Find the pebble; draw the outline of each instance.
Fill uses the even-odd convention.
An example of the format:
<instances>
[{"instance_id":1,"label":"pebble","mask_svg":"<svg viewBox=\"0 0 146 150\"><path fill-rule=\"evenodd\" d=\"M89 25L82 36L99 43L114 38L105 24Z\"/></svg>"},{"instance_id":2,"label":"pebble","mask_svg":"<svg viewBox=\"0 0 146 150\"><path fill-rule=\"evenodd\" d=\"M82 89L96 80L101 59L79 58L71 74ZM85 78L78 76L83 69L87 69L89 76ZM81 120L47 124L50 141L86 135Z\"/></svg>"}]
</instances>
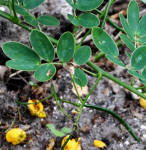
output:
<instances>
[{"instance_id":1,"label":"pebble","mask_svg":"<svg viewBox=\"0 0 146 150\"><path fill-rule=\"evenodd\" d=\"M129 145L130 144L129 141L125 141L125 145Z\"/></svg>"},{"instance_id":2,"label":"pebble","mask_svg":"<svg viewBox=\"0 0 146 150\"><path fill-rule=\"evenodd\" d=\"M146 130L146 126L145 125L141 125L141 127L139 127L143 130Z\"/></svg>"}]
</instances>

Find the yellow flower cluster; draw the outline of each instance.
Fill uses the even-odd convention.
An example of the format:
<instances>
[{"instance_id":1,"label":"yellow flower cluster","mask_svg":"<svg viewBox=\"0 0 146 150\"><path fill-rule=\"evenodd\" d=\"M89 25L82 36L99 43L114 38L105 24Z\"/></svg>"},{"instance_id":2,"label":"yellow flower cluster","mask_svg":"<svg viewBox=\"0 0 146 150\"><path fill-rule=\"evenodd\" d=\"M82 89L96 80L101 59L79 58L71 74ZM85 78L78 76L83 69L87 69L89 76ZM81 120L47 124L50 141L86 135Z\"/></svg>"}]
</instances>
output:
<instances>
[{"instance_id":1,"label":"yellow flower cluster","mask_svg":"<svg viewBox=\"0 0 146 150\"><path fill-rule=\"evenodd\" d=\"M141 106L145 109L146 109L146 100L142 98L141 97L139 101ZM146 93L144 94L145 96L146 94Z\"/></svg>"},{"instance_id":2,"label":"yellow flower cluster","mask_svg":"<svg viewBox=\"0 0 146 150\"><path fill-rule=\"evenodd\" d=\"M29 112L30 110L31 115L36 116L40 118L45 118L46 116L46 114L43 110L44 108L42 103L38 100L28 100L28 104L29 102L28 106Z\"/></svg>"},{"instance_id":3,"label":"yellow flower cluster","mask_svg":"<svg viewBox=\"0 0 146 150\"><path fill-rule=\"evenodd\" d=\"M73 139L69 140L64 149L65 150L81 150L80 139L79 137L77 142L75 139ZM68 138L70 136L67 136L63 138L61 146L63 146L63 145Z\"/></svg>"},{"instance_id":4,"label":"yellow flower cluster","mask_svg":"<svg viewBox=\"0 0 146 150\"><path fill-rule=\"evenodd\" d=\"M13 144L14 145L16 145L23 142L25 140L26 136L25 130L24 132L22 129L18 128L14 128L10 130L6 133L6 138L7 142L9 142Z\"/></svg>"}]
</instances>

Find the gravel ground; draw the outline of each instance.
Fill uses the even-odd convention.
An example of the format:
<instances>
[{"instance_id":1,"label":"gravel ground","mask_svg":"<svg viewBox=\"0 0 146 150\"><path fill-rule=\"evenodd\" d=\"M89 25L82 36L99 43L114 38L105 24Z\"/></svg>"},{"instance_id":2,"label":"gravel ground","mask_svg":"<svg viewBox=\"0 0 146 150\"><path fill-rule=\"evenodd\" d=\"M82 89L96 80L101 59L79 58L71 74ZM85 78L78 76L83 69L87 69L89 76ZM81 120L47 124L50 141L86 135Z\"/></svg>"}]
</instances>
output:
<instances>
[{"instance_id":1,"label":"gravel ground","mask_svg":"<svg viewBox=\"0 0 146 150\"><path fill-rule=\"evenodd\" d=\"M125 119L137 135L141 138L142 142L138 144L119 122L110 115L106 113L95 110L92 110L88 108L84 108L83 112L80 119L77 132L78 137L81 137L81 142L82 150L98 150L93 145L93 140L96 139L104 141L107 145L106 150L145 150L146 148L146 111L139 106L139 98L111 81L103 78L99 83L92 95L89 98L87 103L101 106L112 110L119 114L124 119ZM45 150L49 144L52 136L55 140L54 150L59 150L62 138L56 138L44 124L53 123L58 130L65 126L66 127L72 128L73 122L66 118L60 111L56 105L54 98L48 100L44 102L45 111L47 114L47 118L41 119L30 116L29 112L26 107L19 107L15 104L18 97L22 99L23 95L26 99L31 98L31 87L26 84L29 80L34 80L31 74L19 74L24 78L28 76L26 83L20 79L19 83L14 80L13 81L8 79L9 74L14 72L6 68L3 78L1 76L0 85L0 150ZM32 12L38 15L47 13L48 12L61 20L61 26L56 28L49 28L43 27L43 31L57 38L66 30L71 30L72 26L66 22L66 14L72 12L70 7L64 2L66 0L50 0ZM75 102L79 101L76 95L72 91L72 85L69 72L61 69L56 77L56 81L53 80L48 83L41 84L40 86L46 91L47 96L50 92L50 87L51 83L54 83L57 90L57 94L62 98ZM29 33L1 18L0 19L0 45L7 41L18 41L23 43L29 45ZM11 124L15 119L14 127L19 127L23 129L27 132L27 138L24 143L15 147L5 141L5 131ZM110 73L128 83L130 82L130 76L125 72L127 71L115 66ZM75 118L74 113L77 109L75 107L69 104L61 104L66 112ZM88 88L90 89L95 82L96 79L88 76ZM0 69L7 59L0 51ZM7 87L10 81L14 84L11 89ZM19 108L22 117L21 121L18 115ZM104 58L99 62L104 65ZM14 88L20 84L21 87ZM141 84L137 81L136 85ZM115 6L113 10L117 10Z\"/></svg>"}]
</instances>

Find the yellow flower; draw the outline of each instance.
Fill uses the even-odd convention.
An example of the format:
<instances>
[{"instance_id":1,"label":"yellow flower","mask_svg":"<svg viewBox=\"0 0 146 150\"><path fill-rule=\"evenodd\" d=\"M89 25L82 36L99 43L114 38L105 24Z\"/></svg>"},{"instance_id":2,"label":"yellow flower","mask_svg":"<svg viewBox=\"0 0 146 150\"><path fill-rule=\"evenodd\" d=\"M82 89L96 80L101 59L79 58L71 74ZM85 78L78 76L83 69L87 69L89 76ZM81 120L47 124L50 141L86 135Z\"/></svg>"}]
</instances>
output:
<instances>
[{"instance_id":1,"label":"yellow flower","mask_svg":"<svg viewBox=\"0 0 146 150\"><path fill-rule=\"evenodd\" d=\"M64 149L65 150L81 150L80 139L79 137L77 142L75 139L73 139L69 140ZM68 138L70 136L67 136L63 138L61 146L63 146L63 145Z\"/></svg>"},{"instance_id":2,"label":"yellow flower","mask_svg":"<svg viewBox=\"0 0 146 150\"><path fill-rule=\"evenodd\" d=\"M43 110L44 108L42 103L38 100L28 100L28 103L31 103L29 104L28 105L29 112L30 110L31 115L36 116L40 118L45 118L46 116L46 114Z\"/></svg>"},{"instance_id":3,"label":"yellow flower","mask_svg":"<svg viewBox=\"0 0 146 150\"><path fill-rule=\"evenodd\" d=\"M16 145L23 142L25 140L26 136L25 130L24 132L22 129L18 128L14 128L10 130L6 133L6 138L7 142L10 142L14 145Z\"/></svg>"},{"instance_id":4,"label":"yellow flower","mask_svg":"<svg viewBox=\"0 0 146 150\"><path fill-rule=\"evenodd\" d=\"M145 109L146 109L146 100L144 98L140 98L140 100L139 101L141 106ZM146 93L144 94L145 96L146 94Z\"/></svg>"},{"instance_id":5,"label":"yellow flower","mask_svg":"<svg viewBox=\"0 0 146 150\"><path fill-rule=\"evenodd\" d=\"M94 146L98 148L102 148L106 147L106 144L102 141L98 140L94 140Z\"/></svg>"}]
</instances>

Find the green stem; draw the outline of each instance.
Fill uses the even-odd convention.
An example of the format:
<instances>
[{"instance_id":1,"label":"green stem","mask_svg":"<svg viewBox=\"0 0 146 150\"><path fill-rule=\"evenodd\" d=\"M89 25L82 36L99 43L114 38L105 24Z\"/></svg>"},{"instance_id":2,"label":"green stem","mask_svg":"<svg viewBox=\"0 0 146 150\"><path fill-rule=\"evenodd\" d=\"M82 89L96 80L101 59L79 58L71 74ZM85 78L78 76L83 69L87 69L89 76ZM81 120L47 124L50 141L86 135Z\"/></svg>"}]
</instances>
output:
<instances>
[{"instance_id":1,"label":"green stem","mask_svg":"<svg viewBox=\"0 0 146 150\"><path fill-rule=\"evenodd\" d=\"M91 89L90 90L88 94L82 103L79 108L79 113L74 124L73 131L75 131L77 127L77 125L83 110L83 108L89 97L92 93L99 82L102 77L102 76L100 73L95 83Z\"/></svg>"},{"instance_id":2,"label":"green stem","mask_svg":"<svg viewBox=\"0 0 146 150\"><path fill-rule=\"evenodd\" d=\"M14 0L12 0L12 8L14 16L14 18L18 20L15 8L15 4Z\"/></svg>"},{"instance_id":3,"label":"green stem","mask_svg":"<svg viewBox=\"0 0 146 150\"><path fill-rule=\"evenodd\" d=\"M132 136L136 141L140 142L140 140L135 134L131 128L125 120L121 118L118 114L114 112L109 109L104 108L99 106L88 104L83 105L88 108L95 109L101 111L106 112L111 115L119 121L127 130ZM73 105L77 107L78 107L82 106L80 104L65 100L61 99L59 100L62 101L64 103L72 104Z\"/></svg>"},{"instance_id":4,"label":"green stem","mask_svg":"<svg viewBox=\"0 0 146 150\"><path fill-rule=\"evenodd\" d=\"M85 34L78 45L77 44L77 48L78 48L82 45L84 41L90 33L91 31L91 29L89 29Z\"/></svg>"},{"instance_id":5,"label":"green stem","mask_svg":"<svg viewBox=\"0 0 146 150\"><path fill-rule=\"evenodd\" d=\"M103 21L101 27L103 29L105 24L108 13L111 6L114 1L115 0L109 0L105 13Z\"/></svg>"},{"instance_id":6,"label":"green stem","mask_svg":"<svg viewBox=\"0 0 146 150\"><path fill-rule=\"evenodd\" d=\"M62 113L68 118L72 120L72 118L66 113L62 107L59 102L59 99L57 95L53 84L51 86L52 94L53 94L56 101L56 103Z\"/></svg>"},{"instance_id":7,"label":"green stem","mask_svg":"<svg viewBox=\"0 0 146 150\"><path fill-rule=\"evenodd\" d=\"M138 91L133 87L129 85L124 82L123 82L119 79L113 76L106 72L102 69L94 64L90 61L89 62L88 60L87 65L97 72L99 72L105 77L115 82L125 88L139 96L145 99L146 99L146 95L145 95Z\"/></svg>"},{"instance_id":8,"label":"green stem","mask_svg":"<svg viewBox=\"0 0 146 150\"><path fill-rule=\"evenodd\" d=\"M114 27L119 30L119 31L124 32L124 30L110 19L107 17L106 20L108 22ZM101 11L97 9L94 10L96 11L101 15L102 15L102 11Z\"/></svg>"},{"instance_id":9,"label":"green stem","mask_svg":"<svg viewBox=\"0 0 146 150\"><path fill-rule=\"evenodd\" d=\"M71 75L73 85L75 89L77 95L81 103L83 103L83 101L80 96L78 91L74 80L73 75Z\"/></svg>"},{"instance_id":10,"label":"green stem","mask_svg":"<svg viewBox=\"0 0 146 150\"><path fill-rule=\"evenodd\" d=\"M99 52L98 55L97 54L94 58L95 63L96 62L106 54L102 52Z\"/></svg>"},{"instance_id":11,"label":"green stem","mask_svg":"<svg viewBox=\"0 0 146 150\"><path fill-rule=\"evenodd\" d=\"M95 77L97 77L97 74L94 73L83 68L79 68L81 69L85 72Z\"/></svg>"},{"instance_id":12,"label":"green stem","mask_svg":"<svg viewBox=\"0 0 146 150\"><path fill-rule=\"evenodd\" d=\"M26 30L31 32L32 28L30 28L26 25L25 25L20 22L16 21L16 20L13 16L9 16L11 15L7 13L0 10L0 16L4 18L17 25L25 29L26 29ZM49 40L55 44L59 43L58 42L57 40L50 36L47 36ZM33 29L34 29L34 28L33 27Z\"/></svg>"},{"instance_id":13,"label":"green stem","mask_svg":"<svg viewBox=\"0 0 146 150\"><path fill-rule=\"evenodd\" d=\"M12 16L12 9L11 0L8 0L8 5L10 12L10 16Z\"/></svg>"},{"instance_id":14,"label":"green stem","mask_svg":"<svg viewBox=\"0 0 146 150\"><path fill-rule=\"evenodd\" d=\"M141 87L135 88L136 89L146 89L146 85Z\"/></svg>"}]
</instances>

